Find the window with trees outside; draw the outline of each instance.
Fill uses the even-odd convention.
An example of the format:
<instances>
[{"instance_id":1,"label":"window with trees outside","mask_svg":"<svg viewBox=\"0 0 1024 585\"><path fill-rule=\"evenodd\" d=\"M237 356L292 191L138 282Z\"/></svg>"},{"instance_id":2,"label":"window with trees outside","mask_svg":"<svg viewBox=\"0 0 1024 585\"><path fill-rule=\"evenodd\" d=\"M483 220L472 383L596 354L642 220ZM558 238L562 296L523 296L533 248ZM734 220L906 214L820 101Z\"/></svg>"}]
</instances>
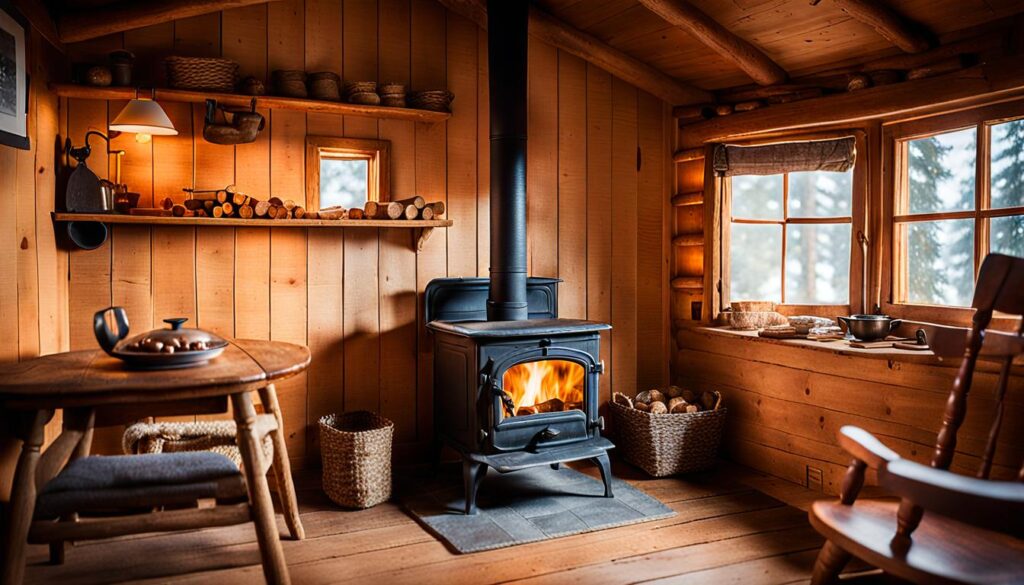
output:
<instances>
[{"instance_id":1,"label":"window with trees outside","mask_svg":"<svg viewBox=\"0 0 1024 585\"><path fill-rule=\"evenodd\" d=\"M729 258L729 300L766 300L786 304L815 305L847 305L850 301L850 275L853 205L853 170L845 172L812 171L762 176L734 176L729 178L731 195L728 254Z\"/></svg>"},{"instance_id":2,"label":"window with trees outside","mask_svg":"<svg viewBox=\"0 0 1024 585\"><path fill-rule=\"evenodd\" d=\"M976 274L984 257L991 252L1024 257L1024 119L984 119L988 110L959 116L945 121L959 125L921 134L916 131L927 127L908 128L910 136L901 136L898 129L895 144L895 185L892 217L893 248L892 299L898 304L966 307L971 304Z\"/></svg>"}]
</instances>

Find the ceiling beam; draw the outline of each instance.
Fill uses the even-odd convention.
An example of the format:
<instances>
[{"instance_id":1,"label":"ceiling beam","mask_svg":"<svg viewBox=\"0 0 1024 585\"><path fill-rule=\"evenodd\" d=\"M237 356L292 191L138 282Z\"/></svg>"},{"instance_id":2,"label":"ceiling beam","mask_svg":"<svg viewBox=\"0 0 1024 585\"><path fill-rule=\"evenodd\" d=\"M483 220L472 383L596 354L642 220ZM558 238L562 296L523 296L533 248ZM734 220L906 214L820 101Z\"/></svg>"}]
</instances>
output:
<instances>
[{"instance_id":1,"label":"ceiling beam","mask_svg":"<svg viewBox=\"0 0 1024 585\"><path fill-rule=\"evenodd\" d=\"M118 3L103 7L62 13L59 17L57 25L61 41L69 43L87 40L111 34L200 15L256 4L264 4L274 0L163 0L158 2L152 1L123 0Z\"/></svg>"},{"instance_id":2,"label":"ceiling beam","mask_svg":"<svg viewBox=\"0 0 1024 585\"><path fill-rule=\"evenodd\" d=\"M673 105L680 105L713 101L711 93L684 83L606 44L597 38L571 26L532 5L529 14L529 32L536 38L587 61ZM479 0L437 0L446 8L471 20L483 29L487 28L486 8Z\"/></svg>"},{"instance_id":3,"label":"ceiling beam","mask_svg":"<svg viewBox=\"0 0 1024 585\"><path fill-rule=\"evenodd\" d=\"M685 31L727 60L732 62L760 85L772 85L785 82L787 78L786 71L755 46L730 31L718 22L685 0L638 0L649 10L670 24Z\"/></svg>"},{"instance_id":4,"label":"ceiling beam","mask_svg":"<svg viewBox=\"0 0 1024 585\"><path fill-rule=\"evenodd\" d=\"M933 46L932 40L921 25L907 19L895 11L883 0L832 0L837 7L854 19L870 26L875 29L878 34L905 52L913 54L924 52Z\"/></svg>"},{"instance_id":5,"label":"ceiling beam","mask_svg":"<svg viewBox=\"0 0 1024 585\"><path fill-rule=\"evenodd\" d=\"M50 14L41 0L14 0L14 5L28 21L30 25L38 31L45 40L64 53L64 47L61 41L55 24Z\"/></svg>"}]
</instances>

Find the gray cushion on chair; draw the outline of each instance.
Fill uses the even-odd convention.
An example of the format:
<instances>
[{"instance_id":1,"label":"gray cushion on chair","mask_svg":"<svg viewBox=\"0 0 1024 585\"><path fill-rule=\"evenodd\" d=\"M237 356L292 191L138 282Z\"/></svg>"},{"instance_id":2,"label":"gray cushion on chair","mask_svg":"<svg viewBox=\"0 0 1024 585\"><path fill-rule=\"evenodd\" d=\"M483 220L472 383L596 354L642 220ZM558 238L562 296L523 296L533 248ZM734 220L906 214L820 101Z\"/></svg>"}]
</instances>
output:
<instances>
[{"instance_id":1,"label":"gray cushion on chair","mask_svg":"<svg viewBox=\"0 0 1024 585\"><path fill-rule=\"evenodd\" d=\"M202 498L235 498L244 495L244 485L238 468L225 456L210 452L183 452L155 454L115 456L90 456L72 462L42 489L37 500L36 518L51 518L73 512L106 511L121 509L186 504Z\"/></svg>"}]
</instances>

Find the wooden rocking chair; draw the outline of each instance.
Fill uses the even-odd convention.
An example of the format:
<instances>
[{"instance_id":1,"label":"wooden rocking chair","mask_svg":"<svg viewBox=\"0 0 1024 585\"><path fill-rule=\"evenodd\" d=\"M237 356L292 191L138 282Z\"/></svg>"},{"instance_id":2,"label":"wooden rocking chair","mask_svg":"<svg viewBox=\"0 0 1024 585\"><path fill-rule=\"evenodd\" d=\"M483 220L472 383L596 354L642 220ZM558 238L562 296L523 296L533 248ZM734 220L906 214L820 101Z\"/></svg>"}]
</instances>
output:
<instances>
[{"instance_id":1,"label":"wooden rocking chair","mask_svg":"<svg viewBox=\"0 0 1024 585\"><path fill-rule=\"evenodd\" d=\"M814 566L812 585L832 583L853 555L893 575L918 583L1024 583L1024 467L1016 481L988 480L1003 416L1003 402L1014 358L1024 353L1024 324L1013 334L987 330L995 310L1017 316L1024 314L1024 259L992 253L982 265L972 306L976 309L972 328L930 327L929 343L937 356L964 356L947 402L930 467L904 460L865 430L849 426L840 429L839 444L854 457L843 482L839 501L817 501L810 511L810 522L827 540ZM977 479L948 472L956 447L958 430L964 420L974 371L978 358L995 359L1001 366L995 399L997 406ZM877 472L880 485L902 498L897 502L871 500L855 502L868 466Z\"/></svg>"}]
</instances>

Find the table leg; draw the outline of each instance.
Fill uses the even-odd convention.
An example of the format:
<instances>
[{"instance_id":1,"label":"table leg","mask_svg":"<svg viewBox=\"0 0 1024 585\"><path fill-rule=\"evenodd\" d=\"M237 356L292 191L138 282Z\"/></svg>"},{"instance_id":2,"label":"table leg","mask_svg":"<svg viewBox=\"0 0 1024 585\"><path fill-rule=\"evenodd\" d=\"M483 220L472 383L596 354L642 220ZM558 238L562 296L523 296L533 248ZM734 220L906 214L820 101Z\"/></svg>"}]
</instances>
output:
<instances>
[{"instance_id":1,"label":"table leg","mask_svg":"<svg viewBox=\"0 0 1024 585\"><path fill-rule=\"evenodd\" d=\"M257 416L249 391L231 395L234 417L237 427L237 439L250 497L250 503L262 560L263 570L267 582L273 585L290 583L290 578L280 541L267 479L261 461L261 447L254 426Z\"/></svg>"},{"instance_id":2,"label":"table leg","mask_svg":"<svg viewBox=\"0 0 1024 585\"><path fill-rule=\"evenodd\" d=\"M278 490L287 526L293 539L302 540L305 536L298 509L295 491L285 439L283 417L279 405L275 387L272 383L258 391L265 411L273 414L277 422L277 429L271 433L274 449L273 471L277 482Z\"/></svg>"},{"instance_id":3,"label":"table leg","mask_svg":"<svg viewBox=\"0 0 1024 585\"><path fill-rule=\"evenodd\" d=\"M5 585L19 585L23 579L25 564L25 554L28 535L36 501L36 471L44 438L45 425L53 415L53 410L39 410L20 414L16 426L16 436L23 441L22 448L16 467L11 495L9 524L6 528L7 546L1 582Z\"/></svg>"}]
</instances>

